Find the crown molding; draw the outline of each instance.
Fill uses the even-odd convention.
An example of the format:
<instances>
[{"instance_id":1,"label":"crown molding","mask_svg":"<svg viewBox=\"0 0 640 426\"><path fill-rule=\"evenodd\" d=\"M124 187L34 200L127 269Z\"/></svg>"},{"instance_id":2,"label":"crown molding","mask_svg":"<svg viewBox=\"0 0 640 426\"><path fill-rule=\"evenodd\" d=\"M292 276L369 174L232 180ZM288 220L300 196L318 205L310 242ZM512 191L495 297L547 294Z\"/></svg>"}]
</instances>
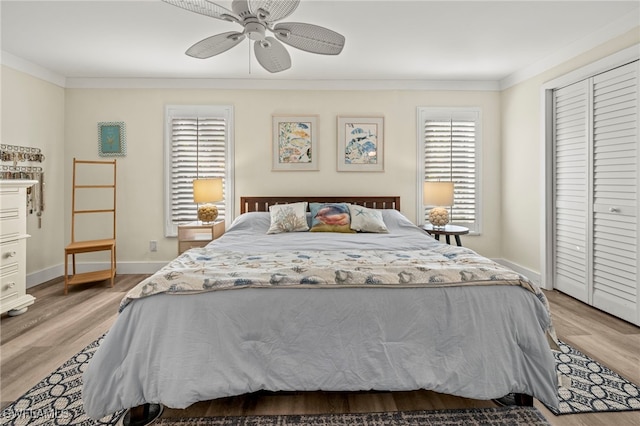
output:
<instances>
[{"instance_id":1,"label":"crown molding","mask_svg":"<svg viewBox=\"0 0 640 426\"><path fill-rule=\"evenodd\" d=\"M66 77L7 52L0 51L1 65L14 69L64 88L75 89L206 89L229 90L360 90L418 90L441 91L499 91L499 81L443 80L386 80L382 79L358 80L283 80L261 79L204 79L182 78L96 78Z\"/></svg>"},{"instance_id":2,"label":"crown molding","mask_svg":"<svg viewBox=\"0 0 640 426\"><path fill-rule=\"evenodd\" d=\"M5 51L0 51L0 61L2 65L25 73L32 76L64 88L66 87L66 78L63 76L41 66Z\"/></svg>"},{"instance_id":3,"label":"crown molding","mask_svg":"<svg viewBox=\"0 0 640 426\"><path fill-rule=\"evenodd\" d=\"M209 89L228 90L360 90L429 90L452 91L499 91L499 85L497 81L456 81L434 80L281 80L259 79L155 79L140 78L138 79L122 78L67 78L66 87L86 89L92 88L107 89Z\"/></svg>"}]
</instances>

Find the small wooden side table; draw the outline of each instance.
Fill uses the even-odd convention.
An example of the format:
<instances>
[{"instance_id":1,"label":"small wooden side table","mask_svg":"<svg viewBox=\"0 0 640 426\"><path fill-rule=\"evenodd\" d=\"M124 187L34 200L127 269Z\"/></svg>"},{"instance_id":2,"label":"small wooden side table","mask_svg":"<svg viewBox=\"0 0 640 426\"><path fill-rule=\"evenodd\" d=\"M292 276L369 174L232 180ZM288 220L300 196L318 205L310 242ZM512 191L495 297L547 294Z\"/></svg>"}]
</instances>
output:
<instances>
[{"instance_id":1,"label":"small wooden side table","mask_svg":"<svg viewBox=\"0 0 640 426\"><path fill-rule=\"evenodd\" d=\"M224 234L225 230L225 221L216 221L218 222L211 223L193 222L188 224L178 225L178 254L181 254L188 249L198 247L204 247L210 242Z\"/></svg>"},{"instance_id":2,"label":"small wooden side table","mask_svg":"<svg viewBox=\"0 0 640 426\"><path fill-rule=\"evenodd\" d=\"M454 236L457 246L462 246L460 238L460 235L465 235L469 233L469 229L465 227L461 226L453 225L446 225L443 227L434 227L432 224L428 223L421 226L421 228L429 234L434 236L436 240L440 240L440 235L445 235L447 244L450 244L450 236Z\"/></svg>"}]
</instances>

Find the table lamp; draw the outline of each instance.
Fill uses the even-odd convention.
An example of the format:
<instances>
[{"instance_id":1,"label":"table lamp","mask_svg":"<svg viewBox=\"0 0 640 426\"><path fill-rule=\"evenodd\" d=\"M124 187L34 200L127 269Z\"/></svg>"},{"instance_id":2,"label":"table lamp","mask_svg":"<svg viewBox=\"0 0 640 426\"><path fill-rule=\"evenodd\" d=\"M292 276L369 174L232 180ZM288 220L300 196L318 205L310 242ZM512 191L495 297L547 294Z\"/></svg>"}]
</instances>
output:
<instances>
[{"instance_id":1,"label":"table lamp","mask_svg":"<svg viewBox=\"0 0 640 426\"><path fill-rule=\"evenodd\" d=\"M436 182L424 182L423 191L423 201L425 205L434 206L430 211L428 216L429 220L434 227L444 227L449 221L449 212L442 206L452 206L454 201L454 182L449 182L440 181Z\"/></svg>"},{"instance_id":2,"label":"table lamp","mask_svg":"<svg viewBox=\"0 0 640 426\"><path fill-rule=\"evenodd\" d=\"M218 210L216 206L210 203L223 200L223 184L221 178L208 178L206 179L195 179L193 182L193 194L194 202L198 204L198 211L197 216L200 221L205 222L212 222L218 217Z\"/></svg>"}]
</instances>

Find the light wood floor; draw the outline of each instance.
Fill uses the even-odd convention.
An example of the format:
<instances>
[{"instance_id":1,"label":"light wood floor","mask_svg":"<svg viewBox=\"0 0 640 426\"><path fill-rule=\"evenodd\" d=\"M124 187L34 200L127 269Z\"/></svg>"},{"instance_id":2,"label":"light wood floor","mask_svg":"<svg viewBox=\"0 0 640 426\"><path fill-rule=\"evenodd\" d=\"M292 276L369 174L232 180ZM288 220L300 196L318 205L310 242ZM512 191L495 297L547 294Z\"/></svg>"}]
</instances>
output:
<instances>
[{"instance_id":1,"label":"light wood floor","mask_svg":"<svg viewBox=\"0 0 640 426\"><path fill-rule=\"evenodd\" d=\"M28 292L38 298L26 314L16 317L2 316L0 324L0 399L3 408L16 399L69 358L107 331L117 316L117 307L124 293L147 275L118 275L114 289L103 283L89 284L71 288L68 295L64 297L62 278L31 288ZM410 392L306 393L259 393L199 403L185 410L165 410L165 417L262 414L305 414L340 412L361 412L407 410L428 410L494 406L492 402L466 399L425 391ZM553 319L559 338L636 383L640 383L640 328L594 309L556 291L546 292L552 306ZM553 425L623 426L640 425L640 411L633 412L572 415L556 417L536 401L536 405Z\"/></svg>"}]
</instances>

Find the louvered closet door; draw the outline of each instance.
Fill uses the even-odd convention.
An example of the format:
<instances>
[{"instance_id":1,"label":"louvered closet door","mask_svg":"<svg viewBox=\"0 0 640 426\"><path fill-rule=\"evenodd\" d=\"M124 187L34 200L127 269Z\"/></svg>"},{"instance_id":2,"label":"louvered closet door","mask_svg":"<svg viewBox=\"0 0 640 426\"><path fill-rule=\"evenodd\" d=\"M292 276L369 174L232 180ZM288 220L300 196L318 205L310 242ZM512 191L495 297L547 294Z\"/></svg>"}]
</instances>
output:
<instances>
[{"instance_id":1,"label":"louvered closet door","mask_svg":"<svg viewBox=\"0 0 640 426\"><path fill-rule=\"evenodd\" d=\"M636 62L593 77L593 289L592 304L597 307L634 323L638 323L638 214L638 82L639 66Z\"/></svg>"},{"instance_id":2,"label":"louvered closet door","mask_svg":"<svg viewBox=\"0 0 640 426\"><path fill-rule=\"evenodd\" d=\"M555 125L554 146L555 180L554 184L555 198L554 224L555 234L554 244L555 260L554 287L584 302L589 303L588 266L589 253L588 246L589 191L589 83L585 80L554 91L554 109Z\"/></svg>"}]
</instances>

